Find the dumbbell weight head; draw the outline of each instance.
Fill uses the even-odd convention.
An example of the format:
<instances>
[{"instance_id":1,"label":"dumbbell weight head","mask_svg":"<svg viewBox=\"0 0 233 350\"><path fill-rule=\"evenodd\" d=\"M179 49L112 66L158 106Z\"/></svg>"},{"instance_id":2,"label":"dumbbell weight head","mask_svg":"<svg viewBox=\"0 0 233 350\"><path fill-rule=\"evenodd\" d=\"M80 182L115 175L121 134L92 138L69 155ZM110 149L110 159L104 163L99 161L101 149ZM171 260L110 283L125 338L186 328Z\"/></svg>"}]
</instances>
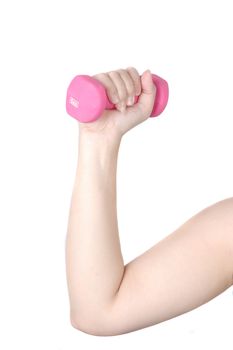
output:
<instances>
[{"instance_id":1,"label":"dumbbell weight head","mask_svg":"<svg viewBox=\"0 0 233 350\"><path fill-rule=\"evenodd\" d=\"M105 109L112 110L110 109L115 109L115 105L108 99L105 88L102 83L98 80L94 78L87 75L76 75L72 80L67 90L66 103L66 110L69 115L79 121L84 123L88 122L92 122L98 119L102 114ZM166 81L160 77L152 73L152 78L154 83L156 87L156 95L153 109L150 117L155 117L162 113L166 106L167 105L169 92L168 85ZM135 102L136 104L140 96L135 96Z\"/></svg>"}]
</instances>

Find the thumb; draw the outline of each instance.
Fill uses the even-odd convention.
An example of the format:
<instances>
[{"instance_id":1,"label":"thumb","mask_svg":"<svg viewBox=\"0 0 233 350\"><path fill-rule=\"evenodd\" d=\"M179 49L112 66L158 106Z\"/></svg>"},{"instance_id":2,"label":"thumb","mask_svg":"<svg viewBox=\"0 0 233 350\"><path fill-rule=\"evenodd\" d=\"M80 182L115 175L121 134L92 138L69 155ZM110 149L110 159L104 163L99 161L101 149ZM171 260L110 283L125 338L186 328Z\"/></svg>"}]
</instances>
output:
<instances>
[{"instance_id":1,"label":"thumb","mask_svg":"<svg viewBox=\"0 0 233 350\"><path fill-rule=\"evenodd\" d=\"M146 70L142 75L141 78L141 82L142 92L138 100L138 104L142 112L145 116L148 115L148 117L150 116L154 106L154 104L156 93L156 87L152 79L152 76L150 70Z\"/></svg>"}]
</instances>

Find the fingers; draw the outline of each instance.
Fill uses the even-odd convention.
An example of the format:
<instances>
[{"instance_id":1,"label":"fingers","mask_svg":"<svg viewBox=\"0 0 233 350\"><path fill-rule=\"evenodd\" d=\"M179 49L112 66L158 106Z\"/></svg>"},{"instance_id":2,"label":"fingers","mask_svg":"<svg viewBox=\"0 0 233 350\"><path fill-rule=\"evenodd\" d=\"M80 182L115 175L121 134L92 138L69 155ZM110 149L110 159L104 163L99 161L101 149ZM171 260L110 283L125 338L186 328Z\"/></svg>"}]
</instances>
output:
<instances>
[{"instance_id":1,"label":"fingers","mask_svg":"<svg viewBox=\"0 0 233 350\"><path fill-rule=\"evenodd\" d=\"M130 67L126 69L121 69L113 71L106 73L102 73L92 76L97 79L105 86L107 95L110 101L115 104L117 108L123 112L127 106L125 105L130 106L134 104L135 96L139 96L141 92L141 82L140 77L137 71L134 67Z\"/></svg>"},{"instance_id":2,"label":"fingers","mask_svg":"<svg viewBox=\"0 0 233 350\"><path fill-rule=\"evenodd\" d=\"M151 73L148 69L142 75L141 81L142 85L142 92L138 101L138 107L140 107L142 114L146 115L150 115L153 109L156 93L156 87L153 81Z\"/></svg>"},{"instance_id":3,"label":"fingers","mask_svg":"<svg viewBox=\"0 0 233 350\"><path fill-rule=\"evenodd\" d=\"M126 91L126 95L123 96L123 101L125 104L126 105L133 105L134 101L134 97L136 93L135 89L134 82L131 76L127 70L120 69L118 71L124 83Z\"/></svg>"},{"instance_id":4,"label":"fingers","mask_svg":"<svg viewBox=\"0 0 233 350\"><path fill-rule=\"evenodd\" d=\"M125 110L127 94L127 88L125 84L121 74L120 75L119 71L112 71L108 73L109 76L116 88L118 93L119 98L119 102L118 102L116 107L122 111L124 111Z\"/></svg>"},{"instance_id":5,"label":"fingers","mask_svg":"<svg viewBox=\"0 0 233 350\"><path fill-rule=\"evenodd\" d=\"M105 86L107 95L109 100L113 103L115 104L119 102L119 97L118 92L116 86L108 74L104 73L100 73L93 76L93 78L97 79L98 80Z\"/></svg>"},{"instance_id":6,"label":"fingers","mask_svg":"<svg viewBox=\"0 0 233 350\"><path fill-rule=\"evenodd\" d=\"M135 90L136 94L136 96L139 96L141 93L141 81L140 76L137 70L133 67L128 67L127 70L131 77L134 83Z\"/></svg>"}]
</instances>

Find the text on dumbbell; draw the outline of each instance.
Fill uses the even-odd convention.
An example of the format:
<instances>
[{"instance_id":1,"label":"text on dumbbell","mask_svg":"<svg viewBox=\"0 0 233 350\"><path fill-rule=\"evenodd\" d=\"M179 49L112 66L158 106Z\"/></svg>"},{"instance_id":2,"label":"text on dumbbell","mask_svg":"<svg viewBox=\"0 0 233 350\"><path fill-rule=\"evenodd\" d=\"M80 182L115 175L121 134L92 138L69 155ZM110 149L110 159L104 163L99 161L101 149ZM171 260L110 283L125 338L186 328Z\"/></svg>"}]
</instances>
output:
<instances>
[{"instance_id":1,"label":"text on dumbbell","mask_svg":"<svg viewBox=\"0 0 233 350\"><path fill-rule=\"evenodd\" d=\"M79 101L73 97L71 96L70 95L69 102L70 104L76 108L80 107L79 106Z\"/></svg>"}]
</instances>

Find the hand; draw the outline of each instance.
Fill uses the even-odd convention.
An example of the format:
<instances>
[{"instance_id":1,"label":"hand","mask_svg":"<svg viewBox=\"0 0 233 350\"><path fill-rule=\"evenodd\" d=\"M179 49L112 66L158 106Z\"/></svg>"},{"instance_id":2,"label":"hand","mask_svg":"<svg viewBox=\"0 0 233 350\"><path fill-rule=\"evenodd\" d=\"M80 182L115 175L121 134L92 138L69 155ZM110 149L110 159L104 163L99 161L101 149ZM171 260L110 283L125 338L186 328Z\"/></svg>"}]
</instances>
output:
<instances>
[{"instance_id":1,"label":"hand","mask_svg":"<svg viewBox=\"0 0 233 350\"><path fill-rule=\"evenodd\" d=\"M140 78L140 76L137 70L133 67L129 67L129 68L97 74L92 77L100 81L105 87L108 98L115 105L116 109L114 110L104 110L104 111L98 120L88 123L83 123L79 122L80 131L86 131L91 133L105 135L108 137L116 137L120 138L128 131L137 125L149 118L153 109L156 92L156 88L153 82L150 71L145 71ZM140 95L137 103L133 104L132 98Z\"/></svg>"}]
</instances>

